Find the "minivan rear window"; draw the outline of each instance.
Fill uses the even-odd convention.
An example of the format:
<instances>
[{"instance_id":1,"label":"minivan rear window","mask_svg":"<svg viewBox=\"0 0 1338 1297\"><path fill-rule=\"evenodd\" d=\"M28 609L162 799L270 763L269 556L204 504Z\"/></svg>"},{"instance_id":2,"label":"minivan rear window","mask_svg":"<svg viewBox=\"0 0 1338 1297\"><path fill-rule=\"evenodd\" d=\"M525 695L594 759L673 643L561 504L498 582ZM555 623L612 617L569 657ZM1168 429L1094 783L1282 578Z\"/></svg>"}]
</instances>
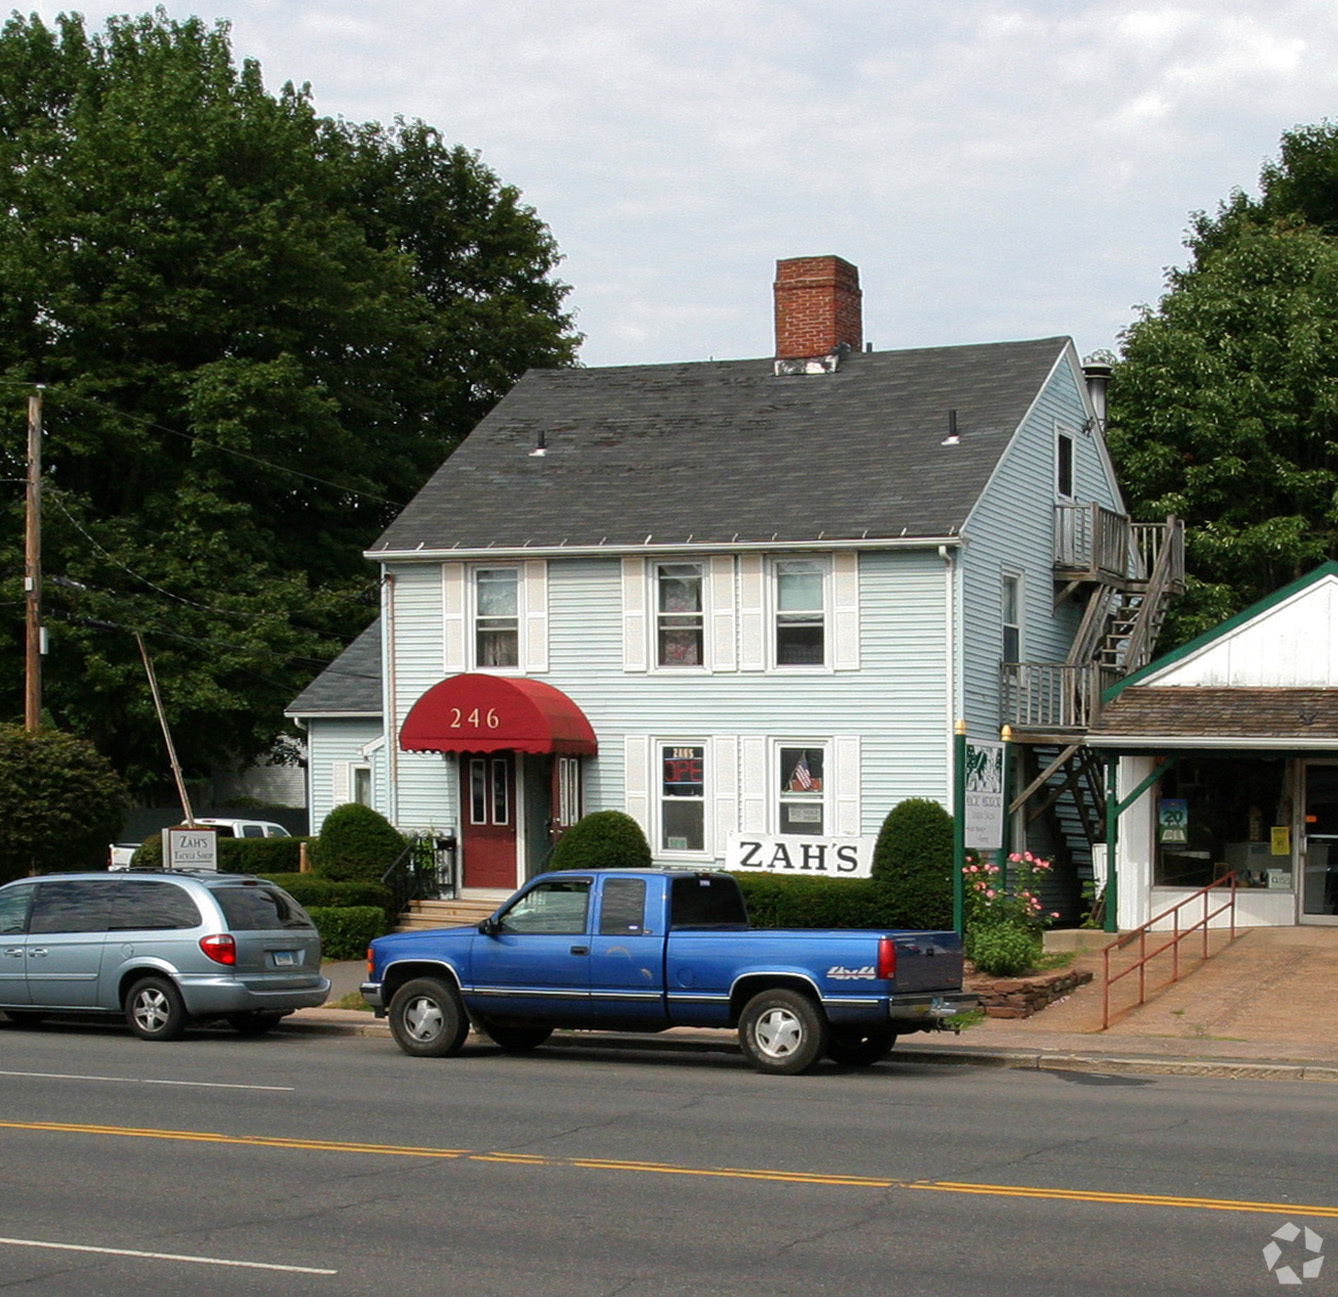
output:
<instances>
[{"instance_id":1,"label":"minivan rear window","mask_svg":"<svg viewBox=\"0 0 1338 1297\"><path fill-rule=\"evenodd\" d=\"M288 894L277 887L255 886L232 886L212 889L212 893L217 899L231 931L263 931L290 928L314 928L313 922L299 904Z\"/></svg>"}]
</instances>

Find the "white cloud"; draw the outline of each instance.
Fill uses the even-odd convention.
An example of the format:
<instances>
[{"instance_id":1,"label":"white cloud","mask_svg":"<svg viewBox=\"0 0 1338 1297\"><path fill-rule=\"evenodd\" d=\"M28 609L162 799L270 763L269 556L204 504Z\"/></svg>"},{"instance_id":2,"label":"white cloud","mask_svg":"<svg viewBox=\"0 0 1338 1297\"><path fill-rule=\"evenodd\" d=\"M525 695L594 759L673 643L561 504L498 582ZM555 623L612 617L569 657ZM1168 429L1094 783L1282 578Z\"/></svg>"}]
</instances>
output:
<instances>
[{"instance_id":1,"label":"white cloud","mask_svg":"<svg viewBox=\"0 0 1338 1297\"><path fill-rule=\"evenodd\" d=\"M1191 210L1213 207L1236 186L1251 188L1284 129L1323 118L1338 99L1338 8L1328 0L1190 0L1131 8L1114 0L959 0L948 6L849 0L838 6L787 0L544 0L379 0L237 0L232 7L235 52L260 58L268 84L311 82L318 110L356 120L420 117L474 149L548 220L564 252L590 364L765 354L770 348L770 283L776 257L834 251L861 265L869 337L889 347L1073 332L1082 350L1110 345L1137 303L1158 297L1165 265L1182 259L1181 238ZM84 5L91 27L124 5ZM49 19L59 6L35 5Z\"/></svg>"}]
</instances>

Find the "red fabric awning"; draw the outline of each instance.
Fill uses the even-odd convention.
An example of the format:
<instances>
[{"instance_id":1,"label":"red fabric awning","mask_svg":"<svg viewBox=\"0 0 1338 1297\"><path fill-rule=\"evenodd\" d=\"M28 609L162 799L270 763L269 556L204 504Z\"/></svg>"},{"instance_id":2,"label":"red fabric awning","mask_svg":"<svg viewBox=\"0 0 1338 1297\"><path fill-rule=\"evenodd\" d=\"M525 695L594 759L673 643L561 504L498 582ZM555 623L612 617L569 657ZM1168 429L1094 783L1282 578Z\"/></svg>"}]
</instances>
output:
<instances>
[{"instance_id":1,"label":"red fabric awning","mask_svg":"<svg viewBox=\"0 0 1338 1297\"><path fill-rule=\"evenodd\" d=\"M401 750L439 752L516 750L529 753L558 753L570 755L596 755L597 742L593 729L580 708L562 691L536 679L469 673L447 678L426 691L411 708L400 731Z\"/></svg>"}]
</instances>

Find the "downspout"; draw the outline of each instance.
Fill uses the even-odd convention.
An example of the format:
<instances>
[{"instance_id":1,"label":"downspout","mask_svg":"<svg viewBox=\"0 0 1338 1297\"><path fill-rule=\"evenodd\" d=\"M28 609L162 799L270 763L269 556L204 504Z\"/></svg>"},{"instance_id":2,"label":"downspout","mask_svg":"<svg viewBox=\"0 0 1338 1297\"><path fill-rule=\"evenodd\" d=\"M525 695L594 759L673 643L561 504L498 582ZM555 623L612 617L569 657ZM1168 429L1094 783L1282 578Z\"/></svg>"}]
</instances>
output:
<instances>
[{"instance_id":1,"label":"downspout","mask_svg":"<svg viewBox=\"0 0 1338 1297\"><path fill-rule=\"evenodd\" d=\"M959 675L956 637L955 598L955 566L953 551L947 545L939 545L938 554L945 563L945 623L947 678L946 686L947 730L950 736L951 773L950 800L953 823L953 926L958 935L964 934L965 801L967 726L965 719L955 719Z\"/></svg>"},{"instance_id":2,"label":"downspout","mask_svg":"<svg viewBox=\"0 0 1338 1297\"><path fill-rule=\"evenodd\" d=\"M957 720L963 714L959 703L960 683L959 658L957 640L955 550L944 543L938 546L938 555L945 563L945 654L946 673L945 690L945 729L948 736L953 736ZM955 757L955 740L949 739L949 770Z\"/></svg>"},{"instance_id":3,"label":"downspout","mask_svg":"<svg viewBox=\"0 0 1338 1297\"><path fill-rule=\"evenodd\" d=\"M388 817L392 824L398 824L398 751L397 696L395 646L395 574L387 573L384 577L384 627L383 658L385 665L385 719L384 726L388 751Z\"/></svg>"}]
</instances>

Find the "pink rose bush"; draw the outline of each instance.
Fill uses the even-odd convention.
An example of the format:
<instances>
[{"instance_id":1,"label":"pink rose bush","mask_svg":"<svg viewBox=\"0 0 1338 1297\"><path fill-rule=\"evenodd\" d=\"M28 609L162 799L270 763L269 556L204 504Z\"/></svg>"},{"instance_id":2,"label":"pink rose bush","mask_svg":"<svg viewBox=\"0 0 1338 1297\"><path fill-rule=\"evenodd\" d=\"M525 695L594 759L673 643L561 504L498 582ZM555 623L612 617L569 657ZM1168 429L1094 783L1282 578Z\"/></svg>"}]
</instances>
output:
<instances>
[{"instance_id":1,"label":"pink rose bush","mask_svg":"<svg viewBox=\"0 0 1338 1297\"><path fill-rule=\"evenodd\" d=\"M1046 910L1040 896L1041 879L1051 870L1051 862L1027 852L1009 854L1006 871L993 861L976 857L963 867L965 936L966 955L983 971L1008 976L1033 968L1043 950L1043 931L1059 914Z\"/></svg>"}]
</instances>

